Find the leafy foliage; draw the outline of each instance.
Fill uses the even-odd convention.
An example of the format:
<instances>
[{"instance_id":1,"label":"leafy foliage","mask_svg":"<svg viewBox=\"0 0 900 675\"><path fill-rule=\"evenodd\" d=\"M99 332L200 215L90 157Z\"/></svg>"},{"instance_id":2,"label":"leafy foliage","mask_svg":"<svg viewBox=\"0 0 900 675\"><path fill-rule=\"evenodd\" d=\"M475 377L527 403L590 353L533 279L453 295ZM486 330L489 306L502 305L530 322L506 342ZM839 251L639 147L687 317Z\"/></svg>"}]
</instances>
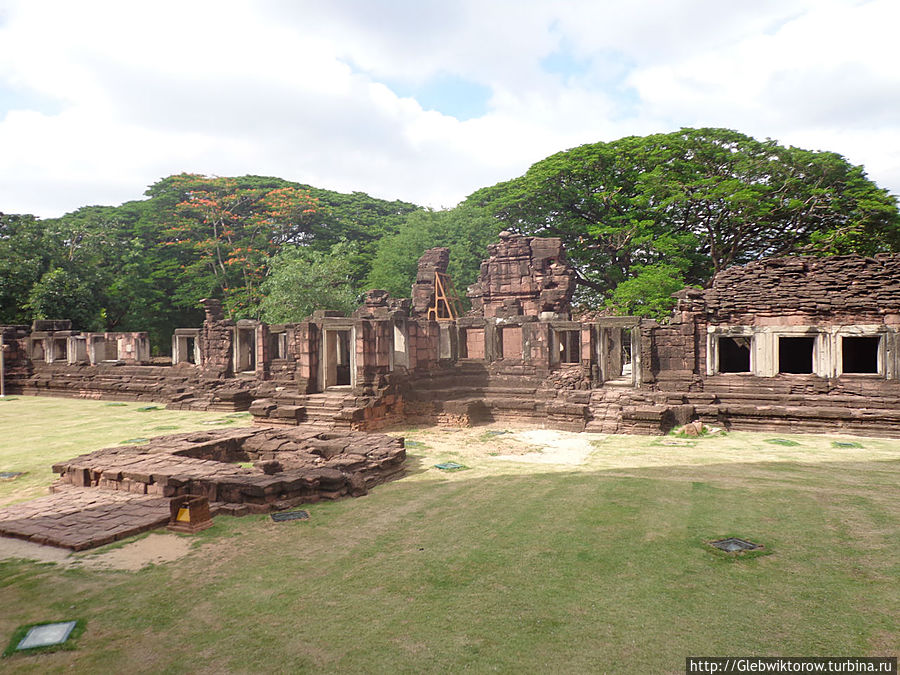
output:
<instances>
[{"instance_id":1,"label":"leafy foliage","mask_svg":"<svg viewBox=\"0 0 900 675\"><path fill-rule=\"evenodd\" d=\"M446 246L451 250L448 271L459 293L464 296L467 286L476 281L481 261L486 257L488 245L496 241L500 228L499 223L482 210L470 205L461 205L455 209L447 211L419 211L410 215L396 234L385 237L380 241L366 283L366 287L384 289L395 297L408 297L416 277L418 259L429 247Z\"/></svg>"},{"instance_id":2,"label":"leafy foliage","mask_svg":"<svg viewBox=\"0 0 900 675\"><path fill-rule=\"evenodd\" d=\"M621 315L632 315L660 319L670 314L676 302L671 295L685 286L683 275L678 267L661 263L656 265L636 266L635 276L618 284L606 302L606 307Z\"/></svg>"},{"instance_id":3,"label":"leafy foliage","mask_svg":"<svg viewBox=\"0 0 900 675\"><path fill-rule=\"evenodd\" d=\"M48 267L50 257L48 249L43 245L43 233L40 221L31 215L16 215L0 214L0 324L23 324L30 323L32 316L26 305L29 294Z\"/></svg>"},{"instance_id":4,"label":"leafy foliage","mask_svg":"<svg viewBox=\"0 0 900 675\"><path fill-rule=\"evenodd\" d=\"M863 168L851 165L840 155L779 146L774 140L760 141L726 129L683 129L677 132L582 146L552 156L533 165L522 177L474 192L466 202L487 208L505 227L524 233L561 236L580 272L580 282L607 299L620 284L659 264L667 266L670 280L681 275L686 283L703 284L716 271L763 257L797 253L870 253L900 249L900 219L895 198L866 178Z\"/></svg>"},{"instance_id":5,"label":"leafy foliage","mask_svg":"<svg viewBox=\"0 0 900 675\"><path fill-rule=\"evenodd\" d=\"M310 316L315 309L324 308L350 313L358 306L358 294L352 282L350 261L356 252L357 245L338 241L327 254L308 247L290 245L283 247L271 261L269 275L262 284L263 298L261 305L261 315L264 320L271 323L299 322Z\"/></svg>"},{"instance_id":6,"label":"leafy foliage","mask_svg":"<svg viewBox=\"0 0 900 675\"><path fill-rule=\"evenodd\" d=\"M267 277L273 257L284 245L299 245L329 257L334 244L345 240L355 244L343 250L354 293L367 272L379 238L397 231L406 214L420 210L416 205L375 199L359 192L348 195L299 185L277 178L253 176L221 178L182 174L162 179L148 188L145 200L129 202L117 207L86 206L57 219L39 220L29 215L0 215L0 324L29 323L37 316L72 318L79 329L148 330L153 349L167 349L175 327L196 325L203 319L198 300L209 296L222 298L233 317L260 316L261 284Z\"/></svg>"}]
</instances>

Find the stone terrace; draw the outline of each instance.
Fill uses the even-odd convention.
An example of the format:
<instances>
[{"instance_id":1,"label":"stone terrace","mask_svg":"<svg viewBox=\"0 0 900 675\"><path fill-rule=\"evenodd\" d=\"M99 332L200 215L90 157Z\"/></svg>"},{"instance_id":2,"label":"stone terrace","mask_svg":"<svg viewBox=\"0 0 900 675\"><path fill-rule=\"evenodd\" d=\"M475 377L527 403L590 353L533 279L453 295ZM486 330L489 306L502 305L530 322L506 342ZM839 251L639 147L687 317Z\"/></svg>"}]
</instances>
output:
<instances>
[{"instance_id":1,"label":"stone terrace","mask_svg":"<svg viewBox=\"0 0 900 675\"><path fill-rule=\"evenodd\" d=\"M168 523L170 497L195 494L209 498L212 513L239 515L277 511L303 503L367 494L368 489L401 473L405 457L404 440L378 434L325 432L296 428L288 429L252 428L163 436L144 446L127 446L103 449L53 466L53 470L61 476L52 488L54 495L0 510L0 535L28 539L35 542L79 550L109 543Z\"/></svg>"}]
</instances>

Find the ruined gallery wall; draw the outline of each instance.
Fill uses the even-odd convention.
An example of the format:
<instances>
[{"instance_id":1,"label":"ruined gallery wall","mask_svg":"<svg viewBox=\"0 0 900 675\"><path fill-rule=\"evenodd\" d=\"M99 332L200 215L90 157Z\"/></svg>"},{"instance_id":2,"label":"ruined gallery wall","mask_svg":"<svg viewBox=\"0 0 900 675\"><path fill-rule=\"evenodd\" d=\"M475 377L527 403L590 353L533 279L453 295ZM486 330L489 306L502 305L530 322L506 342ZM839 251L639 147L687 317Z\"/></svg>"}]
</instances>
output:
<instances>
[{"instance_id":1,"label":"ruined gallery wall","mask_svg":"<svg viewBox=\"0 0 900 675\"><path fill-rule=\"evenodd\" d=\"M838 379L828 390L864 393L892 391L900 372L897 330L900 326L900 255L881 255L874 257L839 256L826 258L796 257L764 260L719 272L708 290L686 289L678 293L678 305L669 324L642 323L646 338L643 351L650 366L645 382L657 388L697 390L728 378L732 386L771 386L790 390L800 374L785 375L779 362L780 339L797 337L808 339L814 354L808 379ZM842 372L847 338L871 338L877 346L877 372L854 375ZM727 338L742 340L752 354L752 372L736 374L720 373L719 340Z\"/></svg>"}]
</instances>

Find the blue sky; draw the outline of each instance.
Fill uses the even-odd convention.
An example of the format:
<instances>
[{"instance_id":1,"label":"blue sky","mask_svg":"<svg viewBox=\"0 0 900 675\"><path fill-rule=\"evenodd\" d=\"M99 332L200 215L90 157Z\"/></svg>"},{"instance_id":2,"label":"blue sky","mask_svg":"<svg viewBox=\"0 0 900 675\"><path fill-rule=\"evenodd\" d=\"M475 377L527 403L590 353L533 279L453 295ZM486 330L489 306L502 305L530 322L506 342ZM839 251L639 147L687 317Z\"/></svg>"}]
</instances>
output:
<instances>
[{"instance_id":1,"label":"blue sky","mask_svg":"<svg viewBox=\"0 0 900 675\"><path fill-rule=\"evenodd\" d=\"M114 204L140 197L146 186L169 174L185 171L216 175L269 174L340 191L362 190L379 197L407 200L437 208L452 206L478 188L517 176L541 158L575 145L695 126L720 126L806 148L839 152L896 195L900 191L900 92L895 27L900 24L900 3L891 0L759 0L751 4L710 0L427 1L194 0L190 2L86 0L0 0L0 211L54 216L87 204Z\"/></svg>"},{"instance_id":2,"label":"blue sky","mask_svg":"<svg viewBox=\"0 0 900 675\"><path fill-rule=\"evenodd\" d=\"M386 85L399 97L413 99L425 110L432 110L461 121L473 119L486 115L489 110L489 103L492 92L490 87L455 75L439 73L422 82L413 84L400 82L385 81Z\"/></svg>"}]
</instances>

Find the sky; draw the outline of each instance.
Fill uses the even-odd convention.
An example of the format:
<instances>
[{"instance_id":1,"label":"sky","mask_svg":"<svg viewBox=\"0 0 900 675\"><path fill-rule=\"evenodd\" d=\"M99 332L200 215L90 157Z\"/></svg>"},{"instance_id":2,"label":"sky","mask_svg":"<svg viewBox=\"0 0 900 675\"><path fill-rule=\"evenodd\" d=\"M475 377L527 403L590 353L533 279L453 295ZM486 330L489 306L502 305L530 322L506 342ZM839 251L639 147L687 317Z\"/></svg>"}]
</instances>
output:
<instances>
[{"instance_id":1,"label":"sky","mask_svg":"<svg viewBox=\"0 0 900 675\"><path fill-rule=\"evenodd\" d=\"M270 175L341 192L356 191L448 209L479 188L516 177L546 156L578 145L693 127L722 127L808 149L834 151L863 166L878 185L900 195L900 2L893 0L485 0L152 0L0 0L0 212L54 217L82 206L136 200L159 178L182 172L216 175Z\"/></svg>"}]
</instances>

